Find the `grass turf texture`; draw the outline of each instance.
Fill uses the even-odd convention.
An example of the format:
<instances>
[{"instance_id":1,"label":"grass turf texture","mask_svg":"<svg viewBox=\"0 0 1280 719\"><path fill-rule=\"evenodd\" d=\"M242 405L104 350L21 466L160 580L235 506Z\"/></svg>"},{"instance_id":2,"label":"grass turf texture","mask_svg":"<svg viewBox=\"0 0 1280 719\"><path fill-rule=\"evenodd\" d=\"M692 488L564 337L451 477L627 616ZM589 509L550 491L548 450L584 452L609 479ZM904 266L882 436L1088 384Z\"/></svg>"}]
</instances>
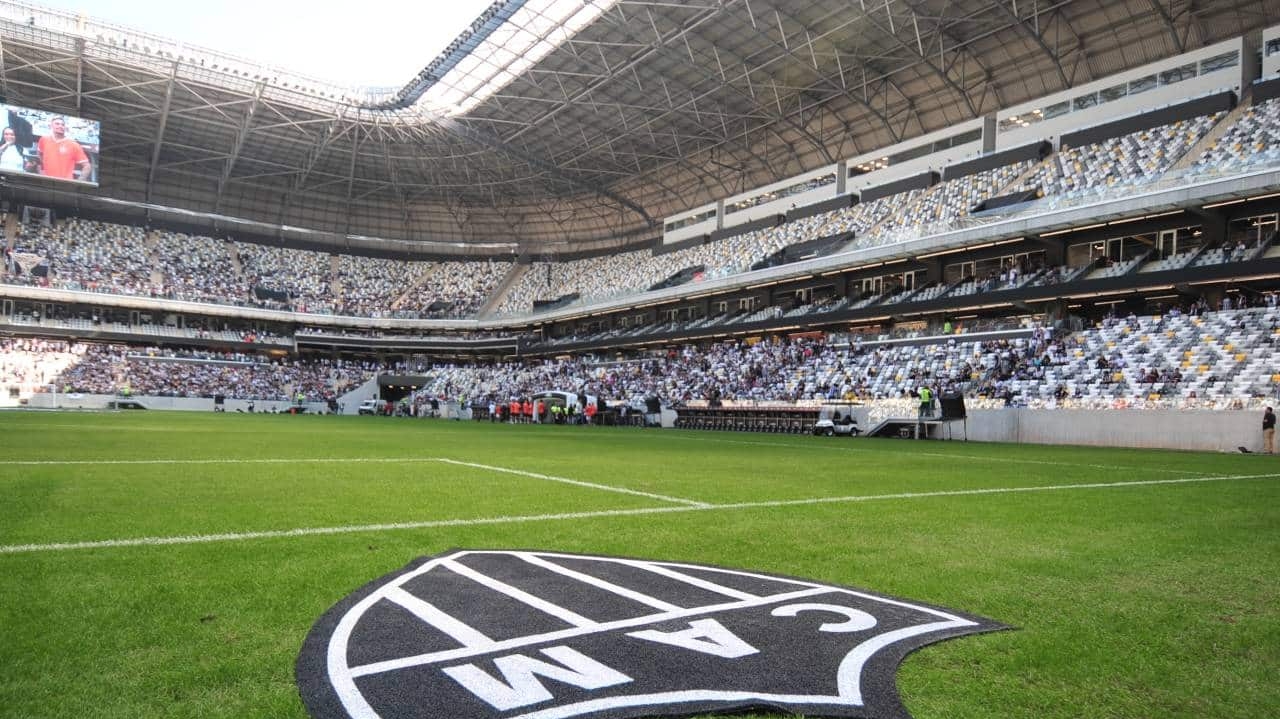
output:
<instances>
[{"instance_id":1,"label":"grass turf texture","mask_svg":"<svg viewBox=\"0 0 1280 719\"><path fill-rule=\"evenodd\" d=\"M980 614L1020 629L935 644L909 656L897 676L904 701L916 719L1011 717L1262 717L1280 709L1280 616L1280 460L1260 456L600 428L513 426L396 419L228 415L7 413L0 416L6 449L0 477L0 717L305 717L293 683L293 664L304 636L323 611L356 588L421 556L453 548L527 548L696 562L795 576L856 587ZM433 526L180 544L12 551L15 546L431 521ZM1218 481L800 503L804 500L1268 474L1279 476ZM629 493L434 461L440 457L626 489ZM479 524L440 521L612 511L620 514ZM635 493L723 506L705 508ZM271 460L246 464L193 460ZM627 514L650 507L679 511Z\"/></svg>"}]
</instances>

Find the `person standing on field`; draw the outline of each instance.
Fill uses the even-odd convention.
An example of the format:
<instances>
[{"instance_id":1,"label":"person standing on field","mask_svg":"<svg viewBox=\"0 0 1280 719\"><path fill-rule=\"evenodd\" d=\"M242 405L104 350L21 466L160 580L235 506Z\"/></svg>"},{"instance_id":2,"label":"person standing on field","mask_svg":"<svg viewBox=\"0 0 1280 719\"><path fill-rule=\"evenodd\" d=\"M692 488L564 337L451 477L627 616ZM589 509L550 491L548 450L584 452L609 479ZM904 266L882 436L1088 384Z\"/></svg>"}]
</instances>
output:
<instances>
[{"instance_id":1,"label":"person standing on field","mask_svg":"<svg viewBox=\"0 0 1280 719\"><path fill-rule=\"evenodd\" d=\"M1262 423L1263 435L1263 449L1266 454L1274 454L1274 445L1276 417L1272 407L1268 406L1265 410Z\"/></svg>"}]
</instances>

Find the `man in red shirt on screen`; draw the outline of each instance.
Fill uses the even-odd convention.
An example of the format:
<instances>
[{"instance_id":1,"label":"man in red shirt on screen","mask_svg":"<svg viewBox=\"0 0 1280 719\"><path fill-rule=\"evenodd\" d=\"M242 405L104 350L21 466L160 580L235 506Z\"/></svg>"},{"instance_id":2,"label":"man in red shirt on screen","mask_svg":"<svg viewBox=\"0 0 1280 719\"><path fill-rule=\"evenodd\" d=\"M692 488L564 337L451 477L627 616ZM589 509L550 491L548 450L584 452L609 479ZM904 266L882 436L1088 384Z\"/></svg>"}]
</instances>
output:
<instances>
[{"instance_id":1,"label":"man in red shirt on screen","mask_svg":"<svg viewBox=\"0 0 1280 719\"><path fill-rule=\"evenodd\" d=\"M88 180L91 174L91 163L85 151L77 141L66 136L66 119L60 116L50 119L51 134L42 136L38 142L41 166L41 174L50 177L69 180L81 179ZM79 177L74 174L77 168L81 169Z\"/></svg>"}]
</instances>

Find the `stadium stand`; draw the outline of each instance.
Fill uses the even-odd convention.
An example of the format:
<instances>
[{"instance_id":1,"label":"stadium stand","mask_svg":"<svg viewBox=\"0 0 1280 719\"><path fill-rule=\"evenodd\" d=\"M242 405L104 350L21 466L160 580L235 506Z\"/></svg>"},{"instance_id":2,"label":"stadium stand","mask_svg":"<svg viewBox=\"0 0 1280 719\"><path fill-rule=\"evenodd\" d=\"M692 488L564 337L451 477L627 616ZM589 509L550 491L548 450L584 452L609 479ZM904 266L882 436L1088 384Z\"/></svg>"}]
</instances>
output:
<instances>
[{"instance_id":1,"label":"stadium stand","mask_svg":"<svg viewBox=\"0 0 1280 719\"><path fill-rule=\"evenodd\" d=\"M78 361L86 349L85 345L56 340L37 338L0 338L0 388L5 394L0 399L0 405L15 401L39 391L43 391L56 381L60 374Z\"/></svg>"},{"instance_id":2,"label":"stadium stand","mask_svg":"<svg viewBox=\"0 0 1280 719\"><path fill-rule=\"evenodd\" d=\"M16 251L41 258L48 268L50 284L63 288L133 295L149 295L153 292L152 267L145 232L142 228L72 218L59 226L40 224L24 229L16 240ZM35 279L28 273L28 280Z\"/></svg>"},{"instance_id":3,"label":"stadium stand","mask_svg":"<svg viewBox=\"0 0 1280 719\"><path fill-rule=\"evenodd\" d=\"M159 291L161 296L190 301L237 304L248 300L247 283L232 261L228 242L209 238L169 232L156 232L152 265L160 274L161 284Z\"/></svg>"},{"instance_id":4,"label":"stadium stand","mask_svg":"<svg viewBox=\"0 0 1280 719\"><path fill-rule=\"evenodd\" d=\"M835 213L823 227L820 233L830 235L842 233L853 233L856 239L849 247L854 248L872 247L888 242L872 230L889 218L897 215L919 198L925 192L921 190L911 190L865 203L861 203Z\"/></svg>"},{"instance_id":5,"label":"stadium stand","mask_svg":"<svg viewBox=\"0 0 1280 719\"><path fill-rule=\"evenodd\" d=\"M872 235L886 244L919 236L925 227L938 232L950 227L956 220L969 214L974 207L999 194L1033 165L1031 161L1026 160L954 179L947 180L926 190L919 200L901 212L890 216L873 230Z\"/></svg>"},{"instance_id":6,"label":"stadium stand","mask_svg":"<svg viewBox=\"0 0 1280 719\"><path fill-rule=\"evenodd\" d=\"M417 309L420 316L461 318L474 316L487 301L496 288L512 267L512 262L486 260L482 261L452 261L439 263L434 271L425 282L417 286L401 300L403 306Z\"/></svg>"},{"instance_id":7,"label":"stadium stand","mask_svg":"<svg viewBox=\"0 0 1280 719\"><path fill-rule=\"evenodd\" d=\"M1101 193L1116 187L1149 183L1169 169L1221 119L1223 112L1169 124L1078 147L1065 148L1046 159L1033 176L1024 181L1019 189L1027 191L1038 191L1041 197L1053 196L1070 199Z\"/></svg>"},{"instance_id":8,"label":"stadium stand","mask_svg":"<svg viewBox=\"0 0 1280 719\"><path fill-rule=\"evenodd\" d=\"M264 356L144 347L140 348L119 344L94 344L72 343L66 352L75 358L49 384L65 392L93 394L115 394L124 392L133 396L182 397L209 397L223 395L229 398L264 400L292 400L300 393L309 401L329 399L366 380L374 371L372 366L360 362L272 360Z\"/></svg>"},{"instance_id":9,"label":"stadium stand","mask_svg":"<svg viewBox=\"0 0 1280 719\"><path fill-rule=\"evenodd\" d=\"M45 259L51 268L51 286L226 304L248 304L363 317L473 317L510 270L512 263L491 261L416 262L317 252L166 232L146 233L145 229L74 218L55 225L35 225L19 235L16 251ZM912 190L664 254L641 250L570 261L534 263L497 303L496 316L511 316L529 312L534 305L576 292L585 303L641 293L696 266L705 268L694 279L725 277L751 268L785 248L824 237L853 236L845 250L883 246L947 228L1029 169L1029 160L942 182L926 190ZM1075 197L1098 189L1153 181L1221 117L1212 114L1064 151L1050 156L1021 186L1022 190L1038 189L1043 195ZM1245 166L1245 148L1263 146L1274 134L1280 101L1273 100L1248 112L1198 163L1219 169ZM1215 251L1194 260L1199 267L1225 254ZM1132 266L1106 268L1104 277L1130 270ZM34 278L9 276L7 282L32 282ZM962 296L976 287L952 290L951 296ZM1251 164L1268 155L1248 152ZM1176 268L1176 261L1167 261L1160 268ZM1222 164L1213 159L1226 152Z\"/></svg>"},{"instance_id":10,"label":"stadium stand","mask_svg":"<svg viewBox=\"0 0 1280 719\"><path fill-rule=\"evenodd\" d=\"M1210 147L1205 149L1195 164L1195 169L1223 172L1248 168L1256 165L1280 162L1280 99L1272 99L1251 107Z\"/></svg>"},{"instance_id":11,"label":"stadium stand","mask_svg":"<svg viewBox=\"0 0 1280 719\"><path fill-rule=\"evenodd\" d=\"M331 290L334 275L330 254L282 247L275 247L244 242L234 242L234 248L244 272L250 283L250 290L257 299L270 301L305 312L318 313L331 313L336 306Z\"/></svg>"},{"instance_id":12,"label":"stadium stand","mask_svg":"<svg viewBox=\"0 0 1280 719\"><path fill-rule=\"evenodd\" d=\"M435 368L433 382L422 391L432 395L495 398L521 397L553 385L622 402L655 395L672 405L709 400L792 402L820 400L890 400L912 396L920 384L1006 404L1100 408L1139 406L1255 406L1276 391L1276 376L1270 369L1274 348L1280 340L1280 311L1269 294L1263 307L1189 314L1175 309L1165 315L1106 319L1097 326L1066 335L1035 324L1007 339L967 340L964 335L852 344L804 339L787 342L720 343L702 347L687 344L662 356L594 363L583 359L511 362L490 366L443 365Z\"/></svg>"},{"instance_id":13,"label":"stadium stand","mask_svg":"<svg viewBox=\"0 0 1280 719\"><path fill-rule=\"evenodd\" d=\"M1275 297L1277 270L1275 185L1254 176L1280 163L1280 99L1261 84L1241 93L1236 72L1202 82L1182 98L1164 88L1208 70L1185 62L1171 75L1151 75L1162 98L1146 106L1132 83L1124 85L1125 109L1107 109L1104 89L1082 91L1069 116L1036 116L1044 129L1008 118L974 129L903 140L872 162L807 169L804 182L776 182L759 191L734 186L731 198L682 210L692 223L680 237L658 237L680 223L655 223L642 232L595 238L593 248L623 245L638 249L576 251L571 240L552 243L573 259L557 261L535 243L493 243L491 256L428 251L401 258L406 242L351 235L313 236L310 229L227 236L220 224L124 224L119 214L40 209L21 225L11 214L0 321L6 331L57 335L68 344L40 346L69 365L57 381L91 392L121 384L176 397L221 390L230 397L287 396L295 384L321 398L421 351L419 361L451 360L435 369L430 390L445 395L522 395L553 385L629 402L653 395L673 404L718 401L801 403L851 399L902 405L922 381L996 405L1054 406L1252 406L1277 392L1268 368L1276 319L1274 305L1241 309L1241 297ZM1155 208L1119 201L1226 178L1220 195L1173 199ZM57 363L34 366L28 356L7 376L20 395L46 383ZM967 330L987 321L1017 325L999 337L943 331L963 311ZM1163 301L1183 303L1200 293L1217 307L1153 314ZM302 362L298 355L318 351L366 359ZM1258 91L1257 104L1234 109L1235 98ZM93 300L54 294L60 289L94 291ZM176 309L169 299L223 307ZM1131 317L1099 321L1108 307ZM842 340L851 329L867 333L862 341ZM811 203L782 210L792 197ZM268 348L288 356L257 357Z\"/></svg>"},{"instance_id":14,"label":"stadium stand","mask_svg":"<svg viewBox=\"0 0 1280 719\"><path fill-rule=\"evenodd\" d=\"M399 298L410 288L419 284L425 276L435 269L431 263L345 255L338 255L337 284L340 288L337 313L354 316L377 317L395 314L394 308Z\"/></svg>"}]
</instances>

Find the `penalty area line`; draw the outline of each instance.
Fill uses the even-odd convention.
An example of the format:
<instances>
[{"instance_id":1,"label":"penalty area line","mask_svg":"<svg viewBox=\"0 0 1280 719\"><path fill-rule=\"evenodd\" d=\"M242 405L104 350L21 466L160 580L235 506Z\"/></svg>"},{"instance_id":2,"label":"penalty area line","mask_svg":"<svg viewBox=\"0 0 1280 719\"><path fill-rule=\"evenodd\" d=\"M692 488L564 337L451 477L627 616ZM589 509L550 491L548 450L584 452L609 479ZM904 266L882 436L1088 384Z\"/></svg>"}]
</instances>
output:
<instances>
[{"instance_id":1,"label":"penalty area line","mask_svg":"<svg viewBox=\"0 0 1280 719\"><path fill-rule=\"evenodd\" d=\"M464 519L454 519L248 532L36 544L0 545L0 555L75 550L147 546L180 545L400 530L542 522L568 520L639 516L657 514L777 508L824 504L868 502L875 501L1077 490L1124 488L1278 478L1280 473L1251 475L1215 476L1095 483L993 488L797 499L694 506L677 506Z\"/></svg>"},{"instance_id":2,"label":"penalty area line","mask_svg":"<svg viewBox=\"0 0 1280 719\"><path fill-rule=\"evenodd\" d=\"M0 462L0 466L25 466L166 465L310 464L379 463L385 464L408 463L441 463L572 485L580 487L636 496L693 507L707 507L712 505L699 501L567 478L504 467L462 461L441 457L420 457L414 458L258 458L105 460L19 460Z\"/></svg>"},{"instance_id":3,"label":"penalty area line","mask_svg":"<svg viewBox=\"0 0 1280 719\"><path fill-rule=\"evenodd\" d=\"M567 478L496 466L436 457L436 461L447 464L474 468L543 480L568 484L576 486L637 496L698 508L707 508L713 506L708 503L658 494L571 479Z\"/></svg>"}]
</instances>

